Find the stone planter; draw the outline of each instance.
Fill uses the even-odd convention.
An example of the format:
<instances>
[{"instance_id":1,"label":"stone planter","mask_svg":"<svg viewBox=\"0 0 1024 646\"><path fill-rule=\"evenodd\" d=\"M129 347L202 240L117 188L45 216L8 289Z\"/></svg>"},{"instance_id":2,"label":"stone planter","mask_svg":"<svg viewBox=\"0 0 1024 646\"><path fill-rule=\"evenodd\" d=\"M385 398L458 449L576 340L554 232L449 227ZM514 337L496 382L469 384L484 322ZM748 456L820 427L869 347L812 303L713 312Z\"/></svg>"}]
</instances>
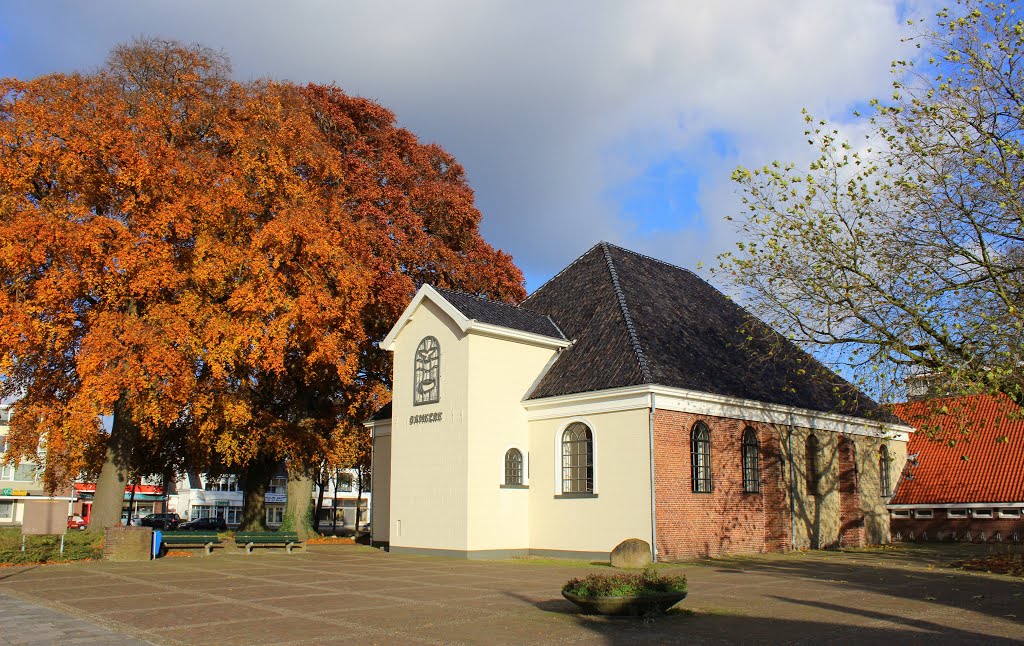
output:
<instances>
[{"instance_id":1,"label":"stone planter","mask_svg":"<svg viewBox=\"0 0 1024 646\"><path fill-rule=\"evenodd\" d=\"M651 611L659 613L663 613L682 600L687 596L687 592L667 592L638 596L581 596L563 591L562 595L568 600L580 607L585 613L608 615L624 615L639 616Z\"/></svg>"}]
</instances>

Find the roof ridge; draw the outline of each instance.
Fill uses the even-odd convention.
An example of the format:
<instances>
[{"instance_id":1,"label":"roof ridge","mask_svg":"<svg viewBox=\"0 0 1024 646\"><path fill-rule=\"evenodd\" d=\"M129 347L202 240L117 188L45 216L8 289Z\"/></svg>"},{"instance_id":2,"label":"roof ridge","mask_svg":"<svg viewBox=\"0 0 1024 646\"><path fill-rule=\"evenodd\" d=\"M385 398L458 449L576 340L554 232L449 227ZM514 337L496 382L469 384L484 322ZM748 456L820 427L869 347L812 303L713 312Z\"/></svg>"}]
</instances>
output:
<instances>
[{"instance_id":1,"label":"roof ridge","mask_svg":"<svg viewBox=\"0 0 1024 646\"><path fill-rule=\"evenodd\" d=\"M598 242L581 254L565 267L550 278L526 297L522 303L540 292L556 279L566 272L592 251L604 243L602 242Z\"/></svg>"},{"instance_id":2,"label":"roof ridge","mask_svg":"<svg viewBox=\"0 0 1024 646\"><path fill-rule=\"evenodd\" d=\"M648 383L653 382L646 358L639 341L629 308L619 282L618 275L609 251L609 243L603 241L598 243L602 250L611 278L613 289L621 311L623 315L629 338L640 369L642 378Z\"/></svg>"},{"instance_id":3,"label":"roof ridge","mask_svg":"<svg viewBox=\"0 0 1024 646\"><path fill-rule=\"evenodd\" d=\"M687 268L632 250L613 243L601 242L607 247L612 247L638 257L653 261L671 268L688 273L710 285L710 284L695 272Z\"/></svg>"}]
</instances>

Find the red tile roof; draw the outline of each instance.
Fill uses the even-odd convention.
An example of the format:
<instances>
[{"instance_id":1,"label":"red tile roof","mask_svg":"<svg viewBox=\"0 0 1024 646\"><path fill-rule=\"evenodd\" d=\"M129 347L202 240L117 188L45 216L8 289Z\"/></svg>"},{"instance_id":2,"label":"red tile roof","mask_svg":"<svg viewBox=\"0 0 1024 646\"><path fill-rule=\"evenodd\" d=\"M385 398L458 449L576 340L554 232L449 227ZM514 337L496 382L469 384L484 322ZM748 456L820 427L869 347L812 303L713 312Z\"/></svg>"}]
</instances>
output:
<instances>
[{"instance_id":1,"label":"red tile roof","mask_svg":"<svg viewBox=\"0 0 1024 646\"><path fill-rule=\"evenodd\" d=\"M918 454L916 465L909 461L891 504L1005 503L1010 502L1024 502L1024 412L1005 396L974 395L969 396L940 398L894 405L894 413L919 430L912 435L908 445L908 454Z\"/></svg>"}]
</instances>

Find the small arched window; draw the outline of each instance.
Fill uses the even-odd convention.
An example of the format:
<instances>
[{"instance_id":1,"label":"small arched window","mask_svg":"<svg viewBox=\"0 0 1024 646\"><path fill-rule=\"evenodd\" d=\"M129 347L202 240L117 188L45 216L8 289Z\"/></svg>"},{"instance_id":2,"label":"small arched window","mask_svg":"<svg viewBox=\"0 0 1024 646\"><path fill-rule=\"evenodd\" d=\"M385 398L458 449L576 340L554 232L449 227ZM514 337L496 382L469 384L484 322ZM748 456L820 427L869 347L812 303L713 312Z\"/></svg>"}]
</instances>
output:
<instances>
[{"instance_id":1,"label":"small arched window","mask_svg":"<svg viewBox=\"0 0 1024 646\"><path fill-rule=\"evenodd\" d=\"M756 432L753 428L749 427L743 432L741 453L743 474L743 484L744 492L749 493L759 493L759 446Z\"/></svg>"},{"instance_id":2,"label":"small arched window","mask_svg":"<svg viewBox=\"0 0 1024 646\"><path fill-rule=\"evenodd\" d=\"M691 436L692 491L699 493L710 493L712 489L711 454L710 432L708 428L703 422L698 422L694 427Z\"/></svg>"},{"instance_id":3,"label":"small arched window","mask_svg":"<svg viewBox=\"0 0 1024 646\"><path fill-rule=\"evenodd\" d=\"M440 349L436 337L428 336L421 340L416 350L414 360L414 396L413 401L414 405L430 404L439 402Z\"/></svg>"},{"instance_id":4,"label":"small arched window","mask_svg":"<svg viewBox=\"0 0 1024 646\"><path fill-rule=\"evenodd\" d=\"M819 491L820 474L819 459L819 442L813 434L808 436L805 446L806 485L807 493L813 495L818 495Z\"/></svg>"},{"instance_id":5,"label":"small arched window","mask_svg":"<svg viewBox=\"0 0 1024 646\"><path fill-rule=\"evenodd\" d=\"M512 448L505 453L505 485L523 485L523 456L520 450Z\"/></svg>"},{"instance_id":6,"label":"small arched window","mask_svg":"<svg viewBox=\"0 0 1024 646\"><path fill-rule=\"evenodd\" d=\"M879 450L879 463L880 489L882 497L888 497L891 495L890 466L891 460L887 446L888 445L882 444Z\"/></svg>"},{"instance_id":7,"label":"small arched window","mask_svg":"<svg viewBox=\"0 0 1024 646\"><path fill-rule=\"evenodd\" d=\"M562 436L562 493L594 493L593 439L592 432L584 423L574 422L565 429Z\"/></svg>"}]
</instances>

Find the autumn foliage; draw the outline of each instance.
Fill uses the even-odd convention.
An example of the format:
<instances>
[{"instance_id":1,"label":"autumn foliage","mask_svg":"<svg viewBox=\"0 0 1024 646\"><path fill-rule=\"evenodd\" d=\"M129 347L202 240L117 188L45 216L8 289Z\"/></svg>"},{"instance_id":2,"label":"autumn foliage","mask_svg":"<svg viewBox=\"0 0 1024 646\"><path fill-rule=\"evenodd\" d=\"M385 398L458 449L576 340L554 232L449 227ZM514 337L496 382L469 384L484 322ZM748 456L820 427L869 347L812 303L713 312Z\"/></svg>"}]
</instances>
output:
<instances>
[{"instance_id":1,"label":"autumn foliage","mask_svg":"<svg viewBox=\"0 0 1024 646\"><path fill-rule=\"evenodd\" d=\"M99 423L100 415L114 415L113 439L122 460L159 473L172 454L190 468L241 468L260 455L306 463L347 437L362 431L359 422L389 399L390 358L376 346L422 281L511 301L523 297L522 276L509 257L485 244L478 231L480 218L462 168L440 146L419 143L385 108L332 87L271 82L236 83L223 56L202 47L149 39L114 49L105 67L92 73L0 80L0 366L5 394L23 393L11 425L11 455L34 455L42 439L48 485L59 485L96 466L108 440Z\"/></svg>"}]
</instances>

